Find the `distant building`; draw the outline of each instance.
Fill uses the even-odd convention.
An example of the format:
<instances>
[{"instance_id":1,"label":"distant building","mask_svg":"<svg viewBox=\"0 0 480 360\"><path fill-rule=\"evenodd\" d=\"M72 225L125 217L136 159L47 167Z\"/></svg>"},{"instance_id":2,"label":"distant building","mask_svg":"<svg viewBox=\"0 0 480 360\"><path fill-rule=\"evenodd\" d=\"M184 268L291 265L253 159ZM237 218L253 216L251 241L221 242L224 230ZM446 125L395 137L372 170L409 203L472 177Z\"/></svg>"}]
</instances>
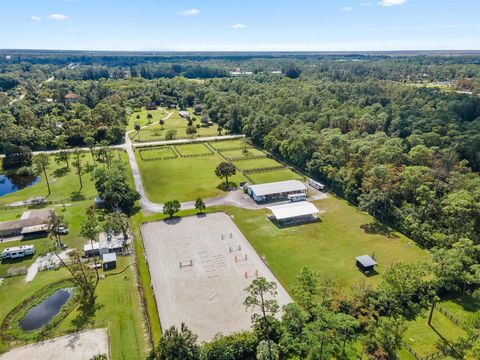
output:
<instances>
[{"instance_id":1,"label":"distant building","mask_svg":"<svg viewBox=\"0 0 480 360\"><path fill-rule=\"evenodd\" d=\"M64 100L66 104L79 102L83 99L81 95L76 94L72 93L69 93L65 95Z\"/></svg>"},{"instance_id":2,"label":"distant building","mask_svg":"<svg viewBox=\"0 0 480 360\"><path fill-rule=\"evenodd\" d=\"M284 181L271 183L267 183L255 185L250 185L246 188L248 193L256 202L261 202L273 200L283 199L287 200L290 195L296 195L307 194L307 189L305 185L300 181L296 180L290 180Z\"/></svg>"},{"instance_id":3,"label":"distant building","mask_svg":"<svg viewBox=\"0 0 480 360\"><path fill-rule=\"evenodd\" d=\"M102 256L103 268L104 271L110 270L116 268L117 257L115 253L107 253L109 254L105 254Z\"/></svg>"},{"instance_id":4,"label":"distant building","mask_svg":"<svg viewBox=\"0 0 480 360\"><path fill-rule=\"evenodd\" d=\"M147 102L146 109L147 110L155 110L157 109L157 105L156 102L149 102L148 104Z\"/></svg>"},{"instance_id":5,"label":"distant building","mask_svg":"<svg viewBox=\"0 0 480 360\"><path fill-rule=\"evenodd\" d=\"M33 237L43 237L48 235L48 226L52 213L54 213L54 209L41 209L37 210L30 210L23 213L20 219L16 220L1 222L0 225L0 237L8 237L21 236L22 238Z\"/></svg>"},{"instance_id":6,"label":"distant building","mask_svg":"<svg viewBox=\"0 0 480 360\"><path fill-rule=\"evenodd\" d=\"M188 111L179 111L179 116L183 118L188 118L190 114L189 113Z\"/></svg>"}]
</instances>

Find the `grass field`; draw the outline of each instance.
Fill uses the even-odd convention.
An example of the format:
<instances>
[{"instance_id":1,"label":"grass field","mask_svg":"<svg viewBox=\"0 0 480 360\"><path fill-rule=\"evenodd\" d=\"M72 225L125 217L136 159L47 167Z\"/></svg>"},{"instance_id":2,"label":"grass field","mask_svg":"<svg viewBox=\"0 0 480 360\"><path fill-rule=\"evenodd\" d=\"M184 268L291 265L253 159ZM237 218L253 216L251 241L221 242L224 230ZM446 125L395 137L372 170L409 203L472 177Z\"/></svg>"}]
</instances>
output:
<instances>
[{"instance_id":1,"label":"grass field","mask_svg":"<svg viewBox=\"0 0 480 360\"><path fill-rule=\"evenodd\" d=\"M208 154L212 154L212 152L205 144L199 143L198 144L178 145L175 146L176 150L180 153L181 156L198 155Z\"/></svg>"},{"instance_id":2,"label":"grass field","mask_svg":"<svg viewBox=\"0 0 480 360\"><path fill-rule=\"evenodd\" d=\"M157 110L150 110L148 111L144 109L138 112L134 112L130 117L128 126L128 130L134 129L134 125L137 121L140 126L144 126L149 124L149 122L153 124L154 123L158 123L160 119L164 118L168 115L169 111L165 109ZM153 117L152 119L148 119L147 115L151 113ZM137 115L139 115L141 119L137 119Z\"/></svg>"},{"instance_id":3,"label":"grass field","mask_svg":"<svg viewBox=\"0 0 480 360\"><path fill-rule=\"evenodd\" d=\"M151 120L151 126L141 129L139 133L135 132L131 132L129 136L135 142L140 142L160 140L165 140L165 136L168 130L173 129L177 131L176 137L177 139L188 138L191 136L186 134L186 129L188 125L187 120L180 117L176 109L168 109L164 111L155 110L151 111L142 110L140 113L133 113L129 121L129 128L133 130L135 121L139 121L140 126L150 125L148 124L147 114L150 113L154 116ZM216 124L198 129L195 137L204 137L218 135ZM170 112L172 113L163 126L159 125L159 120L164 119ZM197 120L193 122L194 127L201 122L197 116ZM136 119L137 114L141 116L140 120ZM191 113L192 113L192 109L186 109Z\"/></svg>"},{"instance_id":4,"label":"grass field","mask_svg":"<svg viewBox=\"0 0 480 360\"><path fill-rule=\"evenodd\" d=\"M262 168L268 168L272 167L281 166L282 165L273 159L269 158L261 158L259 159L252 159L237 161L234 162L234 165L243 171L248 170L250 170Z\"/></svg>"},{"instance_id":5,"label":"grass field","mask_svg":"<svg viewBox=\"0 0 480 360\"><path fill-rule=\"evenodd\" d=\"M234 140L218 141L209 142L210 145L217 150L222 151L220 150L235 148L243 148L245 145L245 140L243 139L232 139Z\"/></svg>"},{"instance_id":6,"label":"grass field","mask_svg":"<svg viewBox=\"0 0 480 360\"><path fill-rule=\"evenodd\" d=\"M248 147L246 152L243 151L245 150L237 150L221 151L221 155L228 159L240 159L238 158L248 159L249 157L258 156L267 156L265 153L260 150L253 147Z\"/></svg>"},{"instance_id":7,"label":"grass field","mask_svg":"<svg viewBox=\"0 0 480 360\"><path fill-rule=\"evenodd\" d=\"M146 341L142 324L142 315L140 309L140 299L133 278L133 269L129 265L133 259L126 257L118 257L117 269L109 273L125 269L121 274L109 276L99 282L97 289L97 301L101 306L97 312L93 323L89 327L93 328L104 327L108 329L112 359L137 359L144 358ZM68 270L64 269L54 271L40 272L32 282L25 284L23 275L5 279L0 294L0 301L2 305L0 309L0 321L17 305L45 286L59 280L69 278ZM59 336L75 330L70 321L76 316L76 309L61 322L52 335Z\"/></svg>"},{"instance_id":8,"label":"grass field","mask_svg":"<svg viewBox=\"0 0 480 360\"><path fill-rule=\"evenodd\" d=\"M426 310L414 320L409 322L407 331L404 334L404 341L408 344L421 356L426 356L442 350L449 342L453 342L466 335L466 332L438 311L435 310L432 319L432 326L428 325L429 310Z\"/></svg>"},{"instance_id":9,"label":"grass field","mask_svg":"<svg viewBox=\"0 0 480 360\"><path fill-rule=\"evenodd\" d=\"M165 147L160 147L150 148L138 150L139 153L142 159L155 159L176 156L176 154L173 149L172 146L163 146Z\"/></svg>"},{"instance_id":10,"label":"grass field","mask_svg":"<svg viewBox=\"0 0 480 360\"><path fill-rule=\"evenodd\" d=\"M265 172L249 174L248 176L252 179L254 183L259 184L264 183L281 181L290 180L301 180L301 176L289 169L283 169Z\"/></svg>"},{"instance_id":11,"label":"grass field","mask_svg":"<svg viewBox=\"0 0 480 360\"><path fill-rule=\"evenodd\" d=\"M169 200L176 199L180 201L185 201L194 200L199 197L204 198L214 197L225 193L216 187L224 181L216 177L215 172L216 166L224 160L220 155L216 154L206 157L180 158L171 160L153 161L142 161L137 153L137 161L140 169L143 182L149 200L156 202L162 203ZM231 180L237 183L246 181L242 175L237 173Z\"/></svg>"},{"instance_id":12,"label":"grass field","mask_svg":"<svg viewBox=\"0 0 480 360\"><path fill-rule=\"evenodd\" d=\"M414 245L408 246L409 239L401 234L382 226L377 226L371 216L358 210L347 202L330 194L329 198L316 202L317 206L326 213L320 215L321 222L284 228L279 228L266 218L264 210L251 211L235 208L228 208L234 216L234 220L255 248L260 255L265 255L271 269L288 290L292 290L296 283L296 276L303 266L307 266L317 270L326 276L336 279L340 286L347 289L360 280L364 280L370 284L375 285L380 282L382 274L386 267L400 261L405 262L412 262L428 259L427 253ZM377 268L378 275L367 277L355 267L355 256L374 253L379 264Z\"/></svg>"},{"instance_id":13,"label":"grass field","mask_svg":"<svg viewBox=\"0 0 480 360\"><path fill-rule=\"evenodd\" d=\"M79 176L77 175L73 165L73 154L70 155L70 165L67 170L65 162L56 163L54 156L50 156L50 166L47 172L51 193L48 197L48 189L43 174L38 174L41 180L36 184L16 192L5 195L0 197L0 207L13 202L22 201L34 197L45 196L48 201L62 201L67 202L92 199L97 195L92 178L92 173L89 168L94 164L90 152L83 152L82 159L83 172L82 177L83 187L80 188ZM122 151L114 152L114 159L119 158L126 162L127 160L126 154ZM95 166L106 166L97 161Z\"/></svg>"}]
</instances>

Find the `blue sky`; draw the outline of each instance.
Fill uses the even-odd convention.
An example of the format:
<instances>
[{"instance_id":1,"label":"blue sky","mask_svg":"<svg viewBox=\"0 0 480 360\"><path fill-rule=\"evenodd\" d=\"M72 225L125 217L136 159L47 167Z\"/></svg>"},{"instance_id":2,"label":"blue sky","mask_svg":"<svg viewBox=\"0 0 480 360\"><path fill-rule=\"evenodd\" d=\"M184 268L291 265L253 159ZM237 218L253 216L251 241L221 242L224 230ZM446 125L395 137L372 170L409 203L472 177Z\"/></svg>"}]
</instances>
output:
<instances>
[{"instance_id":1,"label":"blue sky","mask_svg":"<svg viewBox=\"0 0 480 360\"><path fill-rule=\"evenodd\" d=\"M268 51L379 50L480 49L480 0L249 0L31 0L0 0L0 48L112 50L223 50Z\"/></svg>"}]
</instances>

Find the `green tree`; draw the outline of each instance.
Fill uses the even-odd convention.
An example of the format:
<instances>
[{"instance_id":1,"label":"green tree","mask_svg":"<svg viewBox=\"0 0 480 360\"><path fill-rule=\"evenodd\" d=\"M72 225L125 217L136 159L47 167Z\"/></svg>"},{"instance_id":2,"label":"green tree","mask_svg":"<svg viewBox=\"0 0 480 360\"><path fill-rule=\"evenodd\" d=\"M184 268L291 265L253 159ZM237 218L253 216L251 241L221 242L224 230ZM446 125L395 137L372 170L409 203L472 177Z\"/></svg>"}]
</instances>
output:
<instances>
[{"instance_id":1,"label":"green tree","mask_svg":"<svg viewBox=\"0 0 480 360\"><path fill-rule=\"evenodd\" d=\"M94 248L94 241L96 243L99 232L100 232L98 222L93 211L88 211L86 219L82 223L80 232L81 236L90 242L92 249ZM98 284L99 278L100 280L97 265L97 257L94 253L93 257L94 259L94 263L96 274L96 279Z\"/></svg>"},{"instance_id":2,"label":"green tree","mask_svg":"<svg viewBox=\"0 0 480 360\"><path fill-rule=\"evenodd\" d=\"M191 137L192 137L197 133L197 129L192 125L188 125L190 126L187 126L186 130L186 134L190 136Z\"/></svg>"},{"instance_id":3,"label":"green tree","mask_svg":"<svg viewBox=\"0 0 480 360\"><path fill-rule=\"evenodd\" d=\"M57 161L61 162L65 162L66 168L69 168L69 156L67 138L65 135L60 135L55 138L55 143L56 147L60 150L57 154Z\"/></svg>"},{"instance_id":4,"label":"green tree","mask_svg":"<svg viewBox=\"0 0 480 360\"><path fill-rule=\"evenodd\" d=\"M220 178L225 178L226 185L227 189L229 184L228 178L235 175L236 173L236 169L234 165L232 163L228 162L222 162L216 167L215 172L216 176Z\"/></svg>"},{"instance_id":5,"label":"green tree","mask_svg":"<svg viewBox=\"0 0 480 360\"><path fill-rule=\"evenodd\" d=\"M200 360L200 348L197 344L197 337L183 322L179 329L173 326L165 331L159 341L159 342L150 353L147 358L147 360Z\"/></svg>"},{"instance_id":6,"label":"green tree","mask_svg":"<svg viewBox=\"0 0 480 360\"><path fill-rule=\"evenodd\" d=\"M174 214L181 210L181 203L177 200L166 201L163 207L163 213L171 218L175 215Z\"/></svg>"},{"instance_id":7,"label":"green tree","mask_svg":"<svg viewBox=\"0 0 480 360\"><path fill-rule=\"evenodd\" d=\"M164 127L165 121L162 119L159 120L159 126L160 124L162 131L163 129L163 125Z\"/></svg>"},{"instance_id":8,"label":"green tree","mask_svg":"<svg viewBox=\"0 0 480 360\"><path fill-rule=\"evenodd\" d=\"M118 210L108 214L105 219L104 227L104 231L108 233L112 233L115 235L122 234L125 242L128 238L128 233L129 227L128 216L118 209Z\"/></svg>"},{"instance_id":9,"label":"green tree","mask_svg":"<svg viewBox=\"0 0 480 360\"><path fill-rule=\"evenodd\" d=\"M35 172L38 173L43 172L48 191L48 195L50 195L51 191L48 177L47 172L50 166L50 159L48 155L44 153L40 154L39 154L34 158Z\"/></svg>"},{"instance_id":10,"label":"green tree","mask_svg":"<svg viewBox=\"0 0 480 360\"><path fill-rule=\"evenodd\" d=\"M197 200L195 202L195 208L199 214L203 213L206 208L206 204L205 203L201 198L197 198Z\"/></svg>"},{"instance_id":11,"label":"green tree","mask_svg":"<svg viewBox=\"0 0 480 360\"><path fill-rule=\"evenodd\" d=\"M277 294L277 286L275 282L269 282L264 277L260 277L253 280L252 282L245 290L248 294L244 302L247 309L252 309L255 311L251 317L251 321L258 330L261 339L267 341L268 353L268 359L273 360L274 358L274 351L272 345L272 325L275 321L275 316L279 310L279 306L275 298ZM260 313L256 313L258 309Z\"/></svg>"},{"instance_id":12,"label":"green tree","mask_svg":"<svg viewBox=\"0 0 480 360\"><path fill-rule=\"evenodd\" d=\"M380 317L379 319L370 323L366 329L366 334L363 339L363 343L365 347L365 350L370 359L391 359L393 360L398 359L397 352L401 347L403 341L402 336L407 327L404 320L401 318L387 317Z\"/></svg>"},{"instance_id":13,"label":"green tree","mask_svg":"<svg viewBox=\"0 0 480 360\"><path fill-rule=\"evenodd\" d=\"M95 145L96 143L94 138L90 136L89 136L84 139L85 144L89 149L90 150L93 162L95 165L95 155L94 151Z\"/></svg>"},{"instance_id":14,"label":"green tree","mask_svg":"<svg viewBox=\"0 0 480 360\"><path fill-rule=\"evenodd\" d=\"M80 191L82 190L83 186L82 176L83 168L81 159L82 155L82 151L78 149L76 149L73 151L74 159L73 163L75 170L75 171L79 178L80 187Z\"/></svg>"},{"instance_id":15,"label":"green tree","mask_svg":"<svg viewBox=\"0 0 480 360\"><path fill-rule=\"evenodd\" d=\"M171 129L167 130L167 131L165 135L165 140L174 140L176 138L177 132L175 129Z\"/></svg>"}]
</instances>

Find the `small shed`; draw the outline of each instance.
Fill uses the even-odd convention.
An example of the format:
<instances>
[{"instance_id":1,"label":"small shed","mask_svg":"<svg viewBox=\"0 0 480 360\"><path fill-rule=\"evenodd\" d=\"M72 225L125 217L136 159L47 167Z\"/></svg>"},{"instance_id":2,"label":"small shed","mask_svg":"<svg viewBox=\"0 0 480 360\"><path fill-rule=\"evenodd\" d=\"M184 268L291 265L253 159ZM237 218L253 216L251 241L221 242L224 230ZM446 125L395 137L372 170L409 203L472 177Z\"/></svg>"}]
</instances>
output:
<instances>
[{"instance_id":1,"label":"small shed","mask_svg":"<svg viewBox=\"0 0 480 360\"><path fill-rule=\"evenodd\" d=\"M116 264L117 258L116 253L107 253L102 256L103 266L103 270L105 271L109 270L114 269L116 268Z\"/></svg>"},{"instance_id":2,"label":"small shed","mask_svg":"<svg viewBox=\"0 0 480 360\"><path fill-rule=\"evenodd\" d=\"M156 102L148 102L146 106L146 109L149 110L155 110L157 109L157 105Z\"/></svg>"},{"instance_id":3,"label":"small shed","mask_svg":"<svg viewBox=\"0 0 480 360\"><path fill-rule=\"evenodd\" d=\"M363 272L368 273L374 271L374 267L378 264L377 263L373 258L368 255L363 255L355 258L357 267L363 271Z\"/></svg>"}]
</instances>

